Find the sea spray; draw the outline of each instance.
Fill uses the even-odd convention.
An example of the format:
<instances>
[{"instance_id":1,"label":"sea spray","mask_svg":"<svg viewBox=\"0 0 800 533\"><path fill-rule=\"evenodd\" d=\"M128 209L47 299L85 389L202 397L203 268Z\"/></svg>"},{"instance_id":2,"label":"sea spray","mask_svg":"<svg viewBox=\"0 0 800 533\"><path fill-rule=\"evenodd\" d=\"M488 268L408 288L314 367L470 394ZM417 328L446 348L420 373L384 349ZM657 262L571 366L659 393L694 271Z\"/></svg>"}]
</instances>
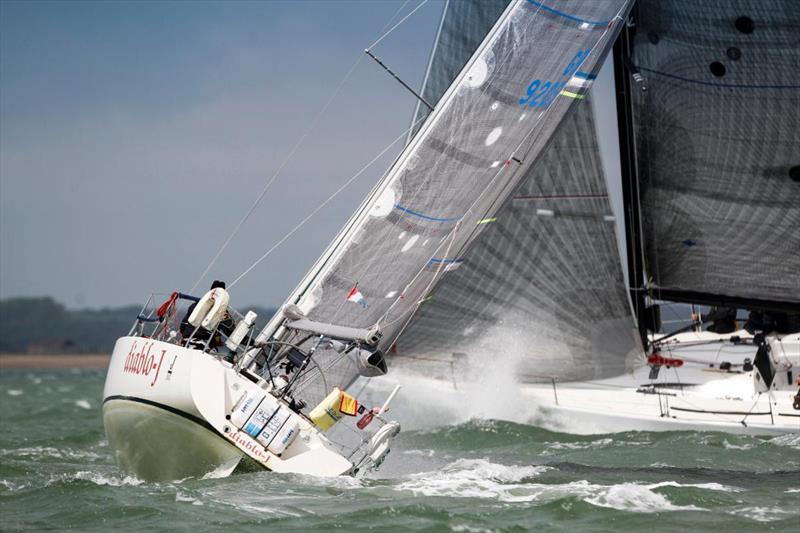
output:
<instances>
[{"instance_id":1,"label":"sea spray","mask_svg":"<svg viewBox=\"0 0 800 533\"><path fill-rule=\"evenodd\" d=\"M462 423L472 419L491 419L527 423L538 417L536 406L521 392L520 379L522 364L529 358L532 345L530 335L526 335L521 321L515 321L513 317L502 321L486 332L470 354L453 354L450 363L444 358L440 366L441 374L434 379L413 366L414 360L404 360L401 354L391 360L392 371L390 377L372 380L366 387L369 400L376 401L396 384L403 386L393 414L407 430ZM367 384L363 383L351 387L355 392Z\"/></svg>"}]
</instances>

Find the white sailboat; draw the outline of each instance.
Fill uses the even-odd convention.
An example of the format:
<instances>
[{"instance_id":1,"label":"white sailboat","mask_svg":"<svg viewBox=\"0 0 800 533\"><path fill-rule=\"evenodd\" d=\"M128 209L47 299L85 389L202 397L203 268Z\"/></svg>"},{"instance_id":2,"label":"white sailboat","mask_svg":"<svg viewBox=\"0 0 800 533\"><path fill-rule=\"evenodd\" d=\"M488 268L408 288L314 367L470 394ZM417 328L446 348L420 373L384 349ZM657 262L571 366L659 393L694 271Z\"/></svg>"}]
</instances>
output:
<instances>
[{"instance_id":1,"label":"white sailboat","mask_svg":"<svg viewBox=\"0 0 800 533\"><path fill-rule=\"evenodd\" d=\"M676 356L644 352L640 312L644 307L641 279L644 273L628 216L611 206L608 163L600 155L588 90L626 22L632 0L562 1L556 6L532 0L503 1L441 91L429 100L438 102L395 162L269 323L256 335L251 314L234 314L223 286L214 287L199 300L181 329L182 295L176 293L157 309L147 304L130 334L116 343L107 379L103 406L105 428L122 469L149 480L229 472L245 457L268 470L323 475L357 474L381 465L400 426L384 418L394 388L381 408L358 409L357 399L346 392L358 378L386 374L386 353L392 367L409 371L441 388L459 363L479 372L515 344L523 346L510 369L523 393L551 414L603 421L609 429L714 429L763 433L797 431L799 419L784 400L792 377L775 371L760 389L773 359L754 359L757 370L729 372L725 384L750 380L754 392L736 397L707 393L717 381L687 363L680 370L698 390L660 384L676 367ZM791 362L800 339L772 335L765 345ZM744 423L719 423L706 417L707 411L742 410L740 403L750 410ZM787 293L789 302L800 302L796 285ZM439 37L452 30L444 18Z\"/></svg>"}]
</instances>

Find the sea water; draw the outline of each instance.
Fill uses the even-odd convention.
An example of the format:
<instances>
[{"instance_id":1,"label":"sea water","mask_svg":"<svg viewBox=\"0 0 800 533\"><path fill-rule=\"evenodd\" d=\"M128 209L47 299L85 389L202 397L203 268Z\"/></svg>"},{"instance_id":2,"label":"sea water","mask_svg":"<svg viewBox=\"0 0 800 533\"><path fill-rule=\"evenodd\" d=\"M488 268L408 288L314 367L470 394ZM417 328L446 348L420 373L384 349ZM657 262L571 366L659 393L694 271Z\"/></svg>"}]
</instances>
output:
<instances>
[{"instance_id":1,"label":"sea water","mask_svg":"<svg viewBox=\"0 0 800 533\"><path fill-rule=\"evenodd\" d=\"M0 433L0 531L76 530L81 531L209 531L221 529L287 531L373 530L466 531L699 531L800 531L800 436L758 437L693 432L648 433L638 432L583 436L557 433L518 423L479 418L461 420L440 415L407 421L382 469L362 480L345 477L327 479L257 472L149 484L118 472L102 428L101 401L104 372L84 370L51 372L4 371L0 376L2 427ZM398 417L411 397L401 394L393 408Z\"/></svg>"}]
</instances>

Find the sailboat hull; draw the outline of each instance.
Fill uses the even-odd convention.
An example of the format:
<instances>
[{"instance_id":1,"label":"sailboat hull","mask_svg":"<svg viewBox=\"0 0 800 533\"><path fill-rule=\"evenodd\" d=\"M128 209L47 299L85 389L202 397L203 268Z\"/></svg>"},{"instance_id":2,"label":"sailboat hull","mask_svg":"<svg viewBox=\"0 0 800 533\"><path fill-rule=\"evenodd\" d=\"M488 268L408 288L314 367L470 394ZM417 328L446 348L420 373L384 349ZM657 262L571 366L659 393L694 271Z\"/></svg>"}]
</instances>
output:
<instances>
[{"instance_id":1,"label":"sailboat hull","mask_svg":"<svg viewBox=\"0 0 800 533\"><path fill-rule=\"evenodd\" d=\"M280 405L273 411L258 410L269 393L254 379L247 378L213 354L144 337L123 337L117 341L110 364L104 391L103 418L108 439L121 469L127 474L149 481L228 475L245 455L265 469L276 472L331 476L353 473L354 465L341 452L340 447L328 440L315 425L303 415L292 410L287 403L273 397L263 405ZM235 407L249 400L256 410L242 420L232 416ZM262 432L269 420L281 416L280 426ZM260 427L249 424L259 416L270 416ZM377 445L361 449L361 456L373 453Z\"/></svg>"},{"instance_id":2,"label":"sailboat hull","mask_svg":"<svg viewBox=\"0 0 800 533\"><path fill-rule=\"evenodd\" d=\"M192 396L191 385L192 374L198 357L209 358L207 354L175 345L145 338L123 337L117 341L111 358L104 391L103 418L106 434L118 464L125 473L141 479L152 481L204 476L211 473L232 470L244 454L211 426L200 413Z\"/></svg>"},{"instance_id":3,"label":"sailboat hull","mask_svg":"<svg viewBox=\"0 0 800 533\"><path fill-rule=\"evenodd\" d=\"M121 470L138 478L153 481L179 479L217 473L224 475L234 469L244 454L199 421L161 406L150 405L139 400L113 399L104 403L103 416L107 436Z\"/></svg>"},{"instance_id":4,"label":"sailboat hull","mask_svg":"<svg viewBox=\"0 0 800 533\"><path fill-rule=\"evenodd\" d=\"M682 360L678 367L663 366L652 376L653 369L643 361L635 369L616 377L587 381L561 381L556 378L546 382L525 381L525 374L515 373L511 364L486 367L477 375L467 363L447 365L437 364L423 377L419 371L424 361L396 357L392 362L396 377L407 390L414 390L461 415L507 419L574 434L597 434L636 431L716 431L737 434L760 435L777 435L800 432L800 410L794 409L794 397L799 392L794 382L800 363L800 334L771 337L771 352L776 373L770 392L759 393L755 387L755 370L744 370L746 360L755 360L756 347L751 344L734 344L722 341L730 336L701 332L680 335L662 349L662 356Z\"/></svg>"},{"instance_id":5,"label":"sailboat hull","mask_svg":"<svg viewBox=\"0 0 800 533\"><path fill-rule=\"evenodd\" d=\"M800 419L788 401L771 402L768 396L758 399L739 400L731 399L712 400L695 394L667 392L661 394L643 393L634 388L621 388L617 390L604 390L601 383L597 388L575 388L558 384L554 393L552 386L542 387L526 386L523 391L539 409L533 418L535 423L554 430L583 434L595 434L631 431L716 431L734 434L771 436L800 432Z\"/></svg>"}]
</instances>

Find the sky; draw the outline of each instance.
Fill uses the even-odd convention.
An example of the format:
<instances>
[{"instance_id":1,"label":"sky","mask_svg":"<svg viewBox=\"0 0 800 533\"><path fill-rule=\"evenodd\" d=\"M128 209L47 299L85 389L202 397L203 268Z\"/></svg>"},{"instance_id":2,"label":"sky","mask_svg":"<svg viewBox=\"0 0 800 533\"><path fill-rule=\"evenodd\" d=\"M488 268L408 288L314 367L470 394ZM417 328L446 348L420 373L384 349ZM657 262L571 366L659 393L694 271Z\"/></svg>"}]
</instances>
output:
<instances>
[{"instance_id":1,"label":"sky","mask_svg":"<svg viewBox=\"0 0 800 533\"><path fill-rule=\"evenodd\" d=\"M420 3L416 0L212 2L72 2L16 2L0 0L0 298L49 295L71 308L96 308L141 303L151 294L190 289L297 142L303 140L261 202L195 292L200 293L214 279L233 280L410 126L415 99L363 53L401 7L396 22ZM234 305L280 305L389 165L402 146L398 143L231 290ZM430 0L372 50L411 86L421 85L444 1ZM357 59L361 60L326 111L313 121Z\"/></svg>"}]
</instances>

